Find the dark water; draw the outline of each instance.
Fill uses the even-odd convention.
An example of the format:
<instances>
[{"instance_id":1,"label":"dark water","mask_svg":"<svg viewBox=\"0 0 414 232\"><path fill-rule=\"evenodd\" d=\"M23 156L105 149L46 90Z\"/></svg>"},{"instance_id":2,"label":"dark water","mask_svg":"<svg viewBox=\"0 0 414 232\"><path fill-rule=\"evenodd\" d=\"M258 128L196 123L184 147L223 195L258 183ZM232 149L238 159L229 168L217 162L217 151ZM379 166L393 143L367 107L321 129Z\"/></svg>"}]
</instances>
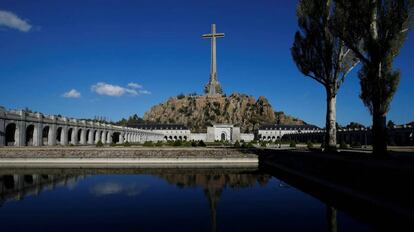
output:
<instances>
[{"instance_id":1,"label":"dark water","mask_svg":"<svg viewBox=\"0 0 414 232\"><path fill-rule=\"evenodd\" d=\"M221 168L207 169L203 168L147 169L20 169L11 170L0 169L0 213L1 231L271 231L372 231L371 226L354 218L346 213L342 212L272 176L255 168Z\"/></svg>"}]
</instances>

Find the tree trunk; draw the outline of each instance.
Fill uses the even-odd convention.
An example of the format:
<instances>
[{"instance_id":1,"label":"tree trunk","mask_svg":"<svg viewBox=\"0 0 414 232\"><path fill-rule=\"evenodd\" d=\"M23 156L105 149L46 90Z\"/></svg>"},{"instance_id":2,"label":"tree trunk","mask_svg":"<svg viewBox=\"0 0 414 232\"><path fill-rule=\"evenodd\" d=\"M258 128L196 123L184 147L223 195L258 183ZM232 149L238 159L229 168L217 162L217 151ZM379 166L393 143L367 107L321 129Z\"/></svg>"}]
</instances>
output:
<instances>
[{"instance_id":1,"label":"tree trunk","mask_svg":"<svg viewBox=\"0 0 414 232\"><path fill-rule=\"evenodd\" d=\"M376 155L386 155L387 153L387 133L386 122L386 118L385 114L379 113L375 111L373 113L373 125L372 129L373 143L373 153Z\"/></svg>"},{"instance_id":2,"label":"tree trunk","mask_svg":"<svg viewBox=\"0 0 414 232\"><path fill-rule=\"evenodd\" d=\"M336 133L336 94L331 89L327 87L326 89L327 97L327 103L326 122L326 126L325 147L325 151L328 152L336 151L337 149L336 144L337 146Z\"/></svg>"}]
</instances>

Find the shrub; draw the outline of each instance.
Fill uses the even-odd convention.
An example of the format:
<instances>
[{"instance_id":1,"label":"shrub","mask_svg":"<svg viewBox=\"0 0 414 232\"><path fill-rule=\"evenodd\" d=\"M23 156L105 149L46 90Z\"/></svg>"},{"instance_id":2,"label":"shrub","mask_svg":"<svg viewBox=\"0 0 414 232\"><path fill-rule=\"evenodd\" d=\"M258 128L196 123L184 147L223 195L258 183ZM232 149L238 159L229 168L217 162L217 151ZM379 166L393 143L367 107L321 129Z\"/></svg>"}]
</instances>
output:
<instances>
[{"instance_id":1,"label":"shrub","mask_svg":"<svg viewBox=\"0 0 414 232\"><path fill-rule=\"evenodd\" d=\"M104 145L100 139L96 144L96 147L103 147Z\"/></svg>"},{"instance_id":2,"label":"shrub","mask_svg":"<svg viewBox=\"0 0 414 232\"><path fill-rule=\"evenodd\" d=\"M239 140L238 142L237 140L234 144L234 147L239 148L240 146Z\"/></svg>"},{"instance_id":3,"label":"shrub","mask_svg":"<svg viewBox=\"0 0 414 232\"><path fill-rule=\"evenodd\" d=\"M164 143L161 141L156 141L158 142L154 145L157 147L162 147Z\"/></svg>"},{"instance_id":4,"label":"shrub","mask_svg":"<svg viewBox=\"0 0 414 232\"><path fill-rule=\"evenodd\" d=\"M358 141L354 141L356 142L353 142L351 146L357 148L363 147L362 146L362 144Z\"/></svg>"},{"instance_id":5,"label":"shrub","mask_svg":"<svg viewBox=\"0 0 414 232\"><path fill-rule=\"evenodd\" d=\"M307 147L308 149L312 149L314 147L312 141L308 141L307 143Z\"/></svg>"},{"instance_id":6,"label":"shrub","mask_svg":"<svg viewBox=\"0 0 414 232\"><path fill-rule=\"evenodd\" d=\"M116 146L117 145L113 142L109 145L112 147Z\"/></svg>"},{"instance_id":7,"label":"shrub","mask_svg":"<svg viewBox=\"0 0 414 232\"><path fill-rule=\"evenodd\" d=\"M266 147L267 146L267 142L265 141L261 141L260 144L261 147Z\"/></svg>"},{"instance_id":8,"label":"shrub","mask_svg":"<svg viewBox=\"0 0 414 232\"><path fill-rule=\"evenodd\" d=\"M254 143L253 142L249 142L248 144L247 142L247 148L254 148Z\"/></svg>"},{"instance_id":9,"label":"shrub","mask_svg":"<svg viewBox=\"0 0 414 232\"><path fill-rule=\"evenodd\" d=\"M196 141L191 141L191 146L193 147L197 147L198 145Z\"/></svg>"},{"instance_id":10,"label":"shrub","mask_svg":"<svg viewBox=\"0 0 414 232\"><path fill-rule=\"evenodd\" d=\"M155 144L151 141L145 141L143 144L144 147L153 147L154 145Z\"/></svg>"},{"instance_id":11,"label":"shrub","mask_svg":"<svg viewBox=\"0 0 414 232\"><path fill-rule=\"evenodd\" d=\"M125 147L129 147L132 145L127 141L123 143L123 146Z\"/></svg>"},{"instance_id":12,"label":"shrub","mask_svg":"<svg viewBox=\"0 0 414 232\"><path fill-rule=\"evenodd\" d=\"M180 140L176 140L175 142L174 140L173 146L179 147L177 146L182 146L182 141Z\"/></svg>"},{"instance_id":13,"label":"shrub","mask_svg":"<svg viewBox=\"0 0 414 232\"><path fill-rule=\"evenodd\" d=\"M295 148L296 146L296 142L295 141L291 141L289 145L291 148Z\"/></svg>"},{"instance_id":14,"label":"shrub","mask_svg":"<svg viewBox=\"0 0 414 232\"><path fill-rule=\"evenodd\" d=\"M201 140L198 142L198 146L202 147L206 147L206 145L203 140Z\"/></svg>"},{"instance_id":15,"label":"shrub","mask_svg":"<svg viewBox=\"0 0 414 232\"><path fill-rule=\"evenodd\" d=\"M348 148L348 144L346 144L346 143L342 141L343 142L341 142L339 147L341 148L339 149L347 149Z\"/></svg>"}]
</instances>

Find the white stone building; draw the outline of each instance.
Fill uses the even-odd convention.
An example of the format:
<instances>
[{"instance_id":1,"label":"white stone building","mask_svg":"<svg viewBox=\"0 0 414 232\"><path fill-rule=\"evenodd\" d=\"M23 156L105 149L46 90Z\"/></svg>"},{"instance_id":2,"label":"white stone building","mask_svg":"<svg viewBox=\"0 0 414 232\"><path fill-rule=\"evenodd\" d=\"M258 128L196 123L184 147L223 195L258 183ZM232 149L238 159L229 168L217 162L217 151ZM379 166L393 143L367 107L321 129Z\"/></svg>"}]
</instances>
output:
<instances>
[{"instance_id":1,"label":"white stone building","mask_svg":"<svg viewBox=\"0 0 414 232\"><path fill-rule=\"evenodd\" d=\"M213 142L216 141L227 141L233 143L237 141L242 141L248 142L254 140L254 134L246 134L240 133L240 127L236 127L231 124L215 124L212 126L207 128L207 133L192 133L186 126L177 124L141 124L132 127L142 130L154 132L159 134L163 134L164 141L173 141L177 140L190 141L194 140L195 141Z\"/></svg>"},{"instance_id":2,"label":"white stone building","mask_svg":"<svg viewBox=\"0 0 414 232\"><path fill-rule=\"evenodd\" d=\"M155 133L161 134L163 135L163 139L164 141L173 140L171 141L180 140L187 141L192 140L191 137L191 133L189 129L186 126L178 124L140 124L133 126L133 127L141 130L154 132Z\"/></svg>"},{"instance_id":3,"label":"white stone building","mask_svg":"<svg viewBox=\"0 0 414 232\"><path fill-rule=\"evenodd\" d=\"M316 126L312 125L284 125L274 124L272 125L264 125L259 128L258 132L258 136L259 140L268 141L275 141L281 139L284 135L302 133L319 132L323 131L323 130Z\"/></svg>"}]
</instances>

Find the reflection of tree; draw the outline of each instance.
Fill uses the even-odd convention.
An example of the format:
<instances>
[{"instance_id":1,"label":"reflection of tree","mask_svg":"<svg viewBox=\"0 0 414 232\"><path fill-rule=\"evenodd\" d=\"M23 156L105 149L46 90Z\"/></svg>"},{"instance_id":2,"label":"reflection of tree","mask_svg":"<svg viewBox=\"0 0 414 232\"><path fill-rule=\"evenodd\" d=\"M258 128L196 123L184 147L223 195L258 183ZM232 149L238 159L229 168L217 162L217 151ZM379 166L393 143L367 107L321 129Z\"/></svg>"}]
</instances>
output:
<instances>
[{"instance_id":1,"label":"reflection of tree","mask_svg":"<svg viewBox=\"0 0 414 232\"><path fill-rule=\"evenodd\" d=\"M335 208L330 206L327 206L327 213L328 231L331 232L337 232L337 212Z\"/></svg>"}]
</instances>

